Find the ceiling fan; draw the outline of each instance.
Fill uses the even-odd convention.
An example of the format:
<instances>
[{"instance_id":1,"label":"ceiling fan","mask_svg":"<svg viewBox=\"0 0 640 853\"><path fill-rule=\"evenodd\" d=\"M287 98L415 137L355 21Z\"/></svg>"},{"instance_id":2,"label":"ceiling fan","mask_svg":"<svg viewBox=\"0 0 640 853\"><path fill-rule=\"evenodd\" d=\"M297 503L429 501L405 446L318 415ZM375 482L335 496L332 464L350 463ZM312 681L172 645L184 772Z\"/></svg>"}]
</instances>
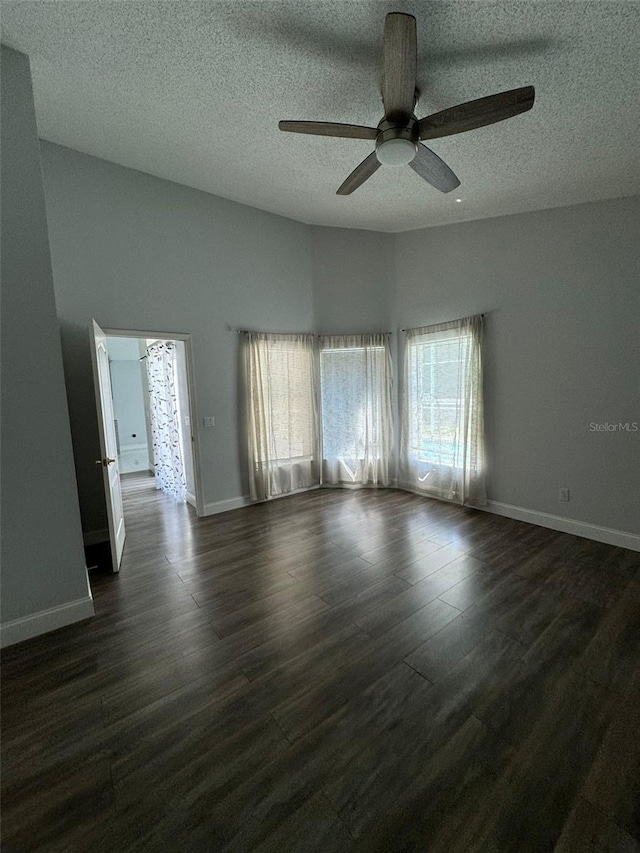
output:
<instances>
[{"instance_id":1,"label":"ceiling fan","mask_svg":"<svg viewBox=\"0 0 640 853\"><path fill-rule=\"evenodd\" d=\"M460 181L451 169L432 151L420 141L452 135L498 122L527 111L533 106L535 94L534 86L528 86L492 95L458 105L418 120L413 112L419 96L416 86L416 60L417 52L416 19L411 15L400 13L388 13L384 22L382 97L385 114L376 128L340 123L305 121L279 121L279 129L283 131L325 136L375 140L375 150L353 170L336 192L340 195L349 195L366 181L382 165L396 166L408 165L422 178L444 194L460 186Z\"/></svg>"}]
</instances>

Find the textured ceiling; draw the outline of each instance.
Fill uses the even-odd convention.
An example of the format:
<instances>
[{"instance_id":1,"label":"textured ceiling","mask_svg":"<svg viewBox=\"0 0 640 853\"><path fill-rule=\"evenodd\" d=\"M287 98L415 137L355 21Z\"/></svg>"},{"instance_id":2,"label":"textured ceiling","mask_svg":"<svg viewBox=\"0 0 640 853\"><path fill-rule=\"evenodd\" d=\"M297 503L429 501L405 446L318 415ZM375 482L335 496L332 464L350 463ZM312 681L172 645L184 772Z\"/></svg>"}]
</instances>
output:
<instances>
[{"instance_id":1,"label":"textured ceiling","mask_svg":"<svg viewBox=\"0 0 640 853\"><path fill-rule=\"evenodd\" d=\"M162 2L29 0L2 3L2 41L31 56L40 137L115 162L308 223L396 231L640 193L638 142L640 126L640 5L636 2L449 2L324 2L276 2ZM373 149L370 141L322 138L281 133L276 126L279 119L324 120L374 125L381 119L380 75L383 23L387 11L411 12L418 21L418 117L492 93L533 83L537 90L534 110L500 124L428 143L460 176L461 187L448 196L435 191L407 167L381 169L351 197L337 197L334 192L356 164Z\"/></svg>"}]
</instances>

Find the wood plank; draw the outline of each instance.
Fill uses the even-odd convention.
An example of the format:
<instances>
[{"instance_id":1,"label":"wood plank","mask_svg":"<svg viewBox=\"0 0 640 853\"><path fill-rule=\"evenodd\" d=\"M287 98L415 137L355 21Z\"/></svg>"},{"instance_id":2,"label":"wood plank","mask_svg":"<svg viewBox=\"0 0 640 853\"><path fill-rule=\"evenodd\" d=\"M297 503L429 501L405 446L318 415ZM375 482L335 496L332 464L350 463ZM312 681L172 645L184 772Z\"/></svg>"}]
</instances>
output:
<instances>
[{"instance_id":1,"label":"wood plank","mask_svg":"<svg viewBox=\"0 0 640 853\"><path fill-rule=\"evenodd\" d=\"M618 700L616 711L582 790L583 796L591 803L595 803L620 826L624 828L633 838L640 840L640 707L636 701Z\"/></svg>"},{"instance_id":2,"label":"wood plank","mask_svg":"<svg viewBox=\"0 0 640 853\"><path fill-rule=\"evenodd\" d=\"M534 725L515 747L511 763L494 785L492 803L471 820L460 837L460 843L479 849L511 849L517 839L518 849L524 851L552 849L559 836L601 744L617 700L604 689L576 676L566 678L541 709Z\"/></svg>"},{"instance_id":3,"label":"wood plank","mask_svg":"<svg viewBox=\"0 0 640 853\"><path fill-rule=\"evenodd\" d=\"M420 558L415 562L396 572L399 577L408 581L413 584L417 583L435 572L444 566L463 556L463 552L449 545L439 548L426 556Z\"/></svg>"},{"instance_id":4,"label":"wood plank","mask_svg":"<svg viewBox=\"0 0 640 853\"><path fill-rule=\"evenodd\" d=\"M575 853L575 851L584 851L584 853L640 853L640 843L633 838L595 805L579 796L557 843L553 849L553 853Z\"/></svg>"}]
</instances>

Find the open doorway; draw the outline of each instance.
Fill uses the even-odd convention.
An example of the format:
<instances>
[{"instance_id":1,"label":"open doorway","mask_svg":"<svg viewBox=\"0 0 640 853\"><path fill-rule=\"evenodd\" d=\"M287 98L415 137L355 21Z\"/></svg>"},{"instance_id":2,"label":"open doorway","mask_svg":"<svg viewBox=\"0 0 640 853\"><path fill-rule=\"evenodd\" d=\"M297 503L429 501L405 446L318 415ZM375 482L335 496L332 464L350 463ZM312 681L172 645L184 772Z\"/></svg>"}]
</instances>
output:
<instances>
[{"instance_id":1,"label":"open doorway","mask_svg":"<svg viewBox=\"0 0 640 853\"><path fill-rule=\"evenodd\" d=\"M148 475L151 488L164 490L172 497L185 500L201 514L201 495L197 460L196 423L190 336L172 333L143 332L131 330L105 329L110 369L119 473L121 478ZM172 453L163 453L166 444L172 444Z\"/></svg>"},{"instance_id":2,"label":"open doorway","mask_svg":"<svg viewBox=\"0 0 640 853\"><path fill-rule=\"evenodd\" d=\"M191 504L199 517L204 514L197 440L197 415L195 401L191 339L190 335L115 329L102 329L93 320L91 334L93 340L92 355L102 457L96 463L102 465L109 526L109 553L113 571L118 572L124 550L126 533L122 492L133 486L136 493L135 506L141 508L150 501L159 499ZM135 483L127 478L137 478Z\"/></svg>"},{"instance_id":3,"label":"open doorway","mask_svg":"<svg viewBox=\"0 0 640 853\"><path fill-rule=\"evenodd\" d=\"M99 557L94 565L91 554L86 554L88 568L101 568L108 562L114 572L119 572L124 550L126 535L123 498L123 477L143 476L141 485L151 498L159 495L163 499L193 503L198 517L204 513L196 430L197 420L190 335L102 328L93 319L90 326L91 352L101 457L95 461L101 468L106 503L109 541L105 543L109 553ZM133 361L133 368L117 372L127 374L128 395L143 397L142 413L128 412L121 427L116 416L111 369L111 361ZM119 466L121 455L126 468L133 463L142 474L135 472L120 474ZM134 444L126 444L127 456L115 428ZM148 368L146 382L140 364L145 361L153 367ZM120 339L135 339L134 347L123 346ZM145 385L148 390L149 411L144 411ZM151 447L146 425L147 416L151 424ZM108 350L109 339L114 339L111 357ZM149 487L150 478L153 485L153 493ZM140 426L145 421L144 435Z\"/></svg>"},{"instance_id":4,"label":"open doorway","mask_svg":"<svg viewBox=\"0 0 640 853\"><path fill-rule=\"evenodd\" d=\"M119 472L121 477L128 474L146 472L154 475L153 448L151 433L149 393L144 361L146 346L144 339L129 337L111 337L107 337L107 349L109 360Z\"/></svg>"},{"instance_id":5,"label":"open doorway","mask_svg":"<svg viewBox=\"0 0 640 853\"><path fill-rule=\"evenodd\" d=\"M119 472L121 478L137 477L142 483L146 474L153 486L179 501L185 500L197 510L196 468L194 464L194 446L185 340L176 339L114 335L109 330L107 337Z\"/></svg>"}]
</instances>

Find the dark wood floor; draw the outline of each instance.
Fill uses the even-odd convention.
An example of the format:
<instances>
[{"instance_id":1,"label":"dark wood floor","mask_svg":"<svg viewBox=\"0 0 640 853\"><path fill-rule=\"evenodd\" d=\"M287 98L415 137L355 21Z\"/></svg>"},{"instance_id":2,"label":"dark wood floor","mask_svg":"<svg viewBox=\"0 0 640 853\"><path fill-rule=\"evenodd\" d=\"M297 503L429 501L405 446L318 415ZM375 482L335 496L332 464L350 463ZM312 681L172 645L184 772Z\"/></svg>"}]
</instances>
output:
<instances>
[{"instance_id":1,"label":"dark wood floor","mask_svg":"<svg viewBox=\"0 0 640 853\"><path fill-rule=\"evenodd\" d=\"M92 576L96 618L7 650L3 657L3 851L342 851L512 851L629 852L640 848L640 554L396 491L317 491L204 519L151 489L145 478L126 481L127 542L121 573Z\"/></svg>"}]
</instances>

